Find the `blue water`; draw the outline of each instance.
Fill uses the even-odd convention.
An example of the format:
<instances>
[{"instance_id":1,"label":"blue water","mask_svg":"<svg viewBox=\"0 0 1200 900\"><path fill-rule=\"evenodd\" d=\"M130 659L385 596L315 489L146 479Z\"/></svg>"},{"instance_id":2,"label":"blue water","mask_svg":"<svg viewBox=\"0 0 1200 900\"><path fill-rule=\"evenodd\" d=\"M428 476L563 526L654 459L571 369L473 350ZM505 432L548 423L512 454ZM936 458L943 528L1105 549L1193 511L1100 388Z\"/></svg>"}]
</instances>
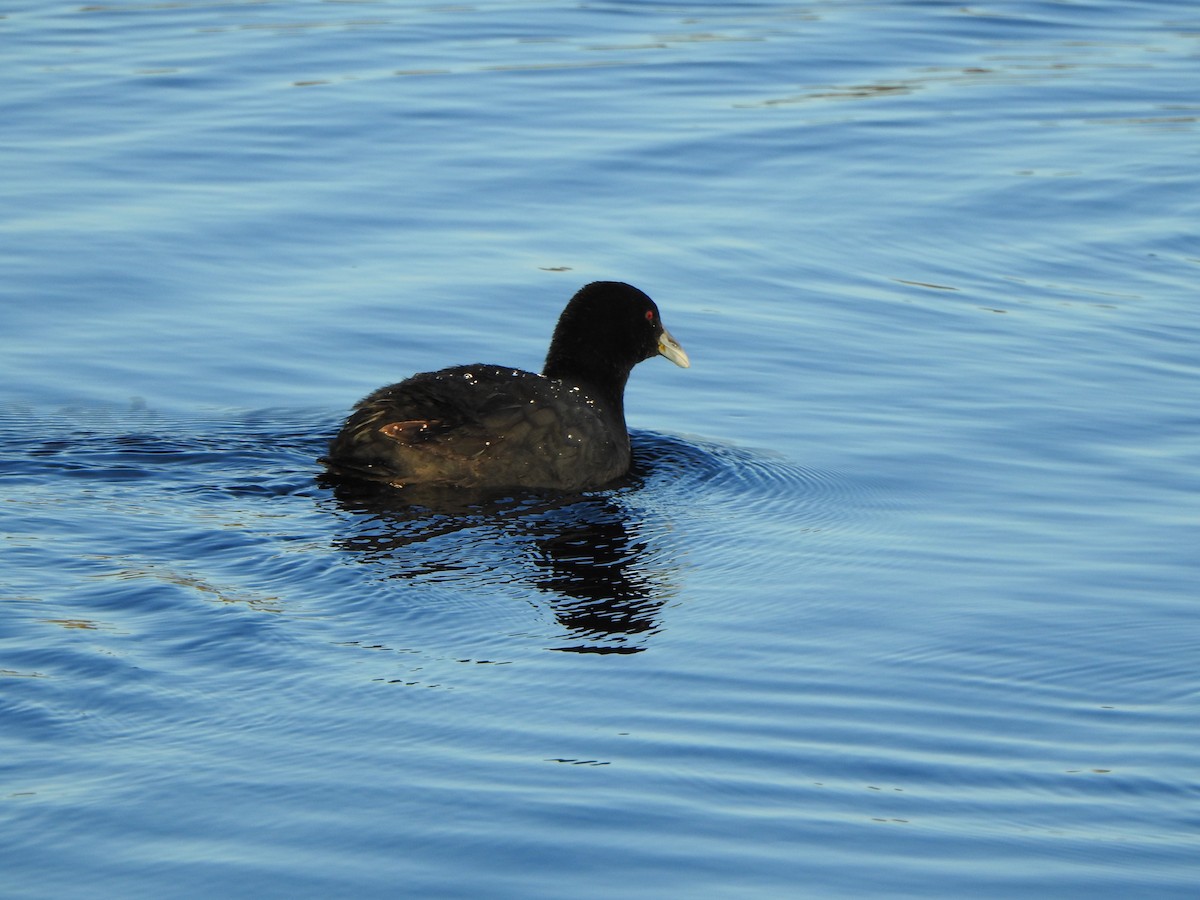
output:
<instances>
[{"instance_id":1,"label":"blue water","mask_svg":"<svg viewBox=\"0 0 1200 900\"><path fill-rule=\"evenodd\" d=\"M1200 879L1200 352L1200 98L1200 11L1182 3L1033 2L597 3L183 2L23 5L0 16L0 605L0 894L6 897L1195 897ZM524 497L428 512L327 484L316 460L354 400L409 373L473 360L538 368L559 309L582 283L626 279L653 295L694 367L648 361L634 372L626 399L638 466L629 483L580 498Z\"/></svg>"}]
</instances>

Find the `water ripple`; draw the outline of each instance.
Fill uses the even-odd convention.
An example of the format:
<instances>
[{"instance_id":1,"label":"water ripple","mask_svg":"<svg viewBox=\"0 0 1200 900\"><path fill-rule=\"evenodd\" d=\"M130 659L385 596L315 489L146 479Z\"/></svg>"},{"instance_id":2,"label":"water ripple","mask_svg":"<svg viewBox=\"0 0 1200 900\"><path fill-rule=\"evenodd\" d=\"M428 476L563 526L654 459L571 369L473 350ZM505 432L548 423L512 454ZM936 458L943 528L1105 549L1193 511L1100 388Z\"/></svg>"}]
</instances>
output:
<instances>
[{"instance_id":1,"label":"water ripple","mask_svg":"<svg viewBox=\"0 0 1200 900\"><path fill-rule=\"evenodd\" d=\"M643 432L634 434L634 477L648 495L648 502L719 515L734 514L752 509L755 516L783 516L797 525L826 525L872 502L873 489L834 472L797 465L778 456L690 437L686 438Z\"/></svg>"}]
</instances>

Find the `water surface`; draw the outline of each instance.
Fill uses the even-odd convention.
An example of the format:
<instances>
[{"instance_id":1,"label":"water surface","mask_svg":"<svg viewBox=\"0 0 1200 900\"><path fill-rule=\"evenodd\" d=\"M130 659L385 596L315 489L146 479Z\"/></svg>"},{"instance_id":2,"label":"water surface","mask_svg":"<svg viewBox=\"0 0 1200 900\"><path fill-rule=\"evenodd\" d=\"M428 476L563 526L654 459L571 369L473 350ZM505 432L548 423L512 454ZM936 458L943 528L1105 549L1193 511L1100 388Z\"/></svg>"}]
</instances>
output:
<instances>
[{"instance_id":1,"label":"water surface","mask_svg":"<svg viewBox=\"0 0 1200 900\"><path fill-rule=\"evenodd\" d=\"M977 6L920 2L657 4L607 2L51 4L6 12L0 199L0 516L0 824L5 896L412 896L417 897L1194 896L1200 850L1196 588L1200 484L1197 283L1200 263L1196 72L1200 19L1186 5L1022 2ZM326 481L316 460L355 399L411 372L475 360L538 368L558 311L582 283L626 279L651 293L694 362L687 372L652 360L636 369L626 398L638 466L627 483L579 497L525 496L425 510Z\"/></svg>"}]
</instances>

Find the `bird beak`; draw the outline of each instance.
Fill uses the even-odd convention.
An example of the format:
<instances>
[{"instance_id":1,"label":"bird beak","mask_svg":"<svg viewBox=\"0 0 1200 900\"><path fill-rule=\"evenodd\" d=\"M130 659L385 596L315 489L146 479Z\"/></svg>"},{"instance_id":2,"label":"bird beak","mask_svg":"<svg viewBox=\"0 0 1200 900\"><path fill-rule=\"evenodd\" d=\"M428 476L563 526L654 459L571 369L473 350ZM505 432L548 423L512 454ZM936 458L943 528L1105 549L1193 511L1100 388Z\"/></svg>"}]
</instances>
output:
<instances>
[{"instance_id":1,"label":"bird beak","mask_svg":"<svg viewBox=\"0 0 1200 900\"><path fill-rule=\"evenodd\" d=\"M664 329L659 337L657 348L658 354L665 357L677 365L684 368L690 367L690 361L688 355L670 333Z\"/></svg>"}]
</instances>

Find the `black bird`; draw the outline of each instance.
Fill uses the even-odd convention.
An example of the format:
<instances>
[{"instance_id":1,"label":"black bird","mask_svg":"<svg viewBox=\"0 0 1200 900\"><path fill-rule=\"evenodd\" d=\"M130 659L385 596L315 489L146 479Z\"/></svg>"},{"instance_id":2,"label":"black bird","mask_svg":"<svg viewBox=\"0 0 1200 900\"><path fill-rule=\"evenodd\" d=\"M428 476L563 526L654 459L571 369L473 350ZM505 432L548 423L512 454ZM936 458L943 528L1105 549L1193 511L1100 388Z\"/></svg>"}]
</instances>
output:
<instances>
[{"instance_id":1,"label":"black bird","mask_svg":"<svg viewBox=\"0 0 1200 900\"><path fill-rule=\"evenodd\" d=\"M496 365L474 364L418 374L404 381L375 391L357 404L331 445L326 464L333 473L381 481L399 487L412 484L481 488L542 488L572 491L599 487L627 473L631 462L630 443L624 416L624 387L634 365L659 353L684 368L690 365L687 354L663 326L656 304L643 291L622 282L594 282L577 291L559 318L541 374Z\"/></svg>"}]
</instances>

